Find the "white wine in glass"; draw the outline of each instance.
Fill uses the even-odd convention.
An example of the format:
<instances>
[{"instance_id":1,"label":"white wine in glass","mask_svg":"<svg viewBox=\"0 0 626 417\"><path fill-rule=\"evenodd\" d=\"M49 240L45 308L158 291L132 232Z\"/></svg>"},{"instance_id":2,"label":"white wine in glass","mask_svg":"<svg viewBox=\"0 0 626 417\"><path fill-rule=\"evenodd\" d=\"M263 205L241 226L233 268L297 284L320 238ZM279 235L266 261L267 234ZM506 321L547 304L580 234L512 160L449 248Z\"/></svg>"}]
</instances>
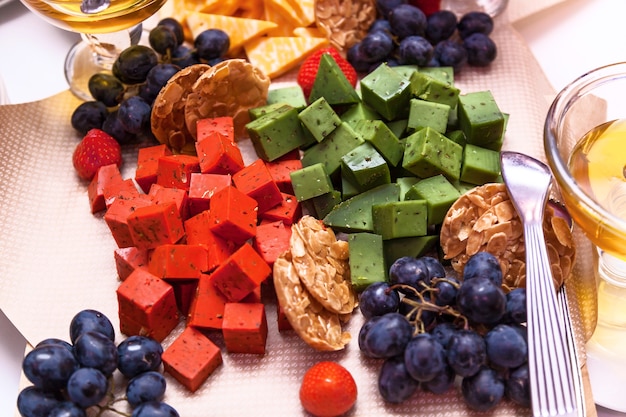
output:
<instances>
[{"instance_id":1,"label":"white wine in glass","mask_svg":"<svg viewBox=\"0 0 626 417\"><path fill-rule=\"evenodd\" d=\"M156 13L167 0L21 0L25 6L48 22L64 30L80 33L82 40L72 47L67 56L65 64L65 74L72 92L80 98L90 101L91 97L88 88L88 80L94 73L109 71L118 54L124 49L138 42L141 36L141 23Z\"/></svg>"}]
</instances>

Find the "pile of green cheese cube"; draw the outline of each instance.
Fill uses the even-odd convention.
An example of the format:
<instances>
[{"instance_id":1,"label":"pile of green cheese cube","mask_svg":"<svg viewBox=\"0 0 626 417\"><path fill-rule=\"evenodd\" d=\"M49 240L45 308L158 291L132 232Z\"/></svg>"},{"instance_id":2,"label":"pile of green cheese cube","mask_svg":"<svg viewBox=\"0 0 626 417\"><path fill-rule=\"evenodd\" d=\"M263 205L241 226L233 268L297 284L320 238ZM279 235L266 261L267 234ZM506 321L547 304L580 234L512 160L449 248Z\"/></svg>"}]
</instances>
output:
<instances>
[{"instance_id":1,"label":"pile of green cheese cube","mask_svg":"<svg viewBox=\"0 0 626 417\"><path fill-rule=\"evenodd\" d=\"M439 237L438 230L450 206L465 192L478 185L500 181L500 155L507 119L488 90L461 94L454 84L452 67L420 68L413 66L389 66L384 63L362 78L357 89L350 85L330 54L323 54L310 97L305 98L299 85L269 90L267 105L250 110L251 120L246 127L257 154L266 161L273 161L296 149L301 151L302 168L291 173L294 194L310 213L338 232L346 232L349 242L352 281L358 291L374 282L387 280L388 266L401 256L420 256L435 247Z\"/></svg>"}]
</instances>

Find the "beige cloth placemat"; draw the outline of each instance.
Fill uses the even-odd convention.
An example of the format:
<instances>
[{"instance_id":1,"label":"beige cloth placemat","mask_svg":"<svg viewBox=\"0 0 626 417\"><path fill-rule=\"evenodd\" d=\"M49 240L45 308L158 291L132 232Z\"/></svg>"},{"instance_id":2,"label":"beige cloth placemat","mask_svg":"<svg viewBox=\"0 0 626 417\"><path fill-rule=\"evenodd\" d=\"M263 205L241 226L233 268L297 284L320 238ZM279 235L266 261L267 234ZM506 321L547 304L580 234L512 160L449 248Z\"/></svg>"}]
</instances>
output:
<instances>
[{"instance_id":1,"label":"beige cloth placemat","mask_svg":"<svg viewBox=\"0 0 626 417\"><path fill-rule=\"evenodd\" d=\"M0 107L0 191L0 230L0 307L32 345L47 337L69 338L68 327L73 314L84 308L97 309L108 315L119 329L115 291L118 284L113 258L115 244L101 216L90 215L85 184L78 181L71 164L72 152L79 138L69 125L69 117L78 102L68 91L39 102ZM359 393L358 403L350 416L480 416L465 407L458 391L453 390L444 396L420 392L403 405L385 404L377 390L377 376L382 362L363 358L355 341L363 318L357 313L347 327L354 339L343 352L320 353L307 346L292 332L278 333L275 306L271 302L267 307L269 333L266 356L223 353L224 363L195 394L191 394L169 376L165 401L175 407L185 417L225 416L249 416L252 410L258 417L293 416L304 415L298 397L299 382L306 369L320 360L334 360L343 364L355 377ZM555 94L520 35L505 20L504 14L499 19L493 35L499 49L499 57L489 69L464 69L455 82L463 92L491 89L502 111L510 114L505 148L520 151L542 158L541 134L549 97ZM530 411L504 401L490 416L530 416ZM127 179L133 175L135 151L126 150L123 174ZM213 334L211 338L223 348L219 335ZM589 415L596 413L591 405Z\"/></svg>"}]
</instances>

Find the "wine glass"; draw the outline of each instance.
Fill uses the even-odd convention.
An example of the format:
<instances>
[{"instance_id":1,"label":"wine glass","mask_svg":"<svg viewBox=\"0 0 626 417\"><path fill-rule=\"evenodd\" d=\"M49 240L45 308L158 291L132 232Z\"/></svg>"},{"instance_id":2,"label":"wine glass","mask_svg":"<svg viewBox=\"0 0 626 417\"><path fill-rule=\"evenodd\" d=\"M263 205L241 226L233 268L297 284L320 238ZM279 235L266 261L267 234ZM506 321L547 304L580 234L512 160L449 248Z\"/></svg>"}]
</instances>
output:
<instances>
[{"instance_id":1,"label":"wine glass","mask_svg":"<svg viewBox=\"0 0 626 417\"><path fill-rule=\"evenodd\" d=\"M84 100L92 100L88 87L88 80L93 74L110 70L116 58L122 50L139 42L142 30L141 23L156 13L167 0L21 0L26 7L50 23L62 29L80 33L82 39L72 47L66 58L65 67L65 75L71 90L76 96Z\"/></svg>"},{"instance_id":2,"label":"wine glass","mask_svg":"<svg viewBox=\"0 0 626 417\"><path fill-rule=\"evenodd\" d=\"M595 401L599 404L622 412L626 412L626 399L620 391L626 382L626 62L609 65L592 70L570 83L557 95L550 108L545 122L544 144L547 161L552 170L564 203L576 224L593 245L594 269L597 285L597 323L593 334L586 347L590 378L593 388Z\"/></svg>"}]
</instances>

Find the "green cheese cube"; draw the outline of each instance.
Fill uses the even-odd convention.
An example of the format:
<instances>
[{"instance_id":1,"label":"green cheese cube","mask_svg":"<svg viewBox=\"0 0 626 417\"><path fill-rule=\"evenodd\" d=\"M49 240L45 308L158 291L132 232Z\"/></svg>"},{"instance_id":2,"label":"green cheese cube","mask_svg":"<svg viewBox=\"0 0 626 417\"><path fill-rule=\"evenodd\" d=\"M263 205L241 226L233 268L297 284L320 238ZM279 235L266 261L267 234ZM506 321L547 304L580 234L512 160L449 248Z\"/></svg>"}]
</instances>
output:
<instances>
[{"instance_id":1,"label":"green cheese cube","mask_svg":"<svg viewBox=\"0 0 626 417\"><path fill-rule=\"evenodd\" d=\"M290 176L295 196L298 201L308 200L326 193L333 191L333 185L325 169L323 164L319 163L313 165L301 168L301 169L290 172Z\"/></svg>"},{"instance_id":2,"label":"green cheese cube","mask_svg":"<svg viewBox=\"0 0 626 417\"><path fill-rule=\"evenodd\" d=\"M318 219L324 218L334 207L342 201L342 195L340 191L336 190L331 191L311 199L311 201Z\"/></svg>"},{"instance_id":3,"label":"green cheese cube","mask_svg":"<svg viewBox=\"0 0 626 417\"><path fill-rule=\"evenodd\" d=\"M320 142L338 126L342 121L329 104L324 97L321 97L306 107L299 113L299 117L302 123L317 141Z\"/></svg>"},{"instance_id":4,"label":"green cheese cube","mask_svg":"<svg viewBox=\"0 0 626 417\"><path fill-rule=\"evenodd\" d=\"M449 105L427 101L414 98L410 100L410 107L407 128L408 132L411 133L426 127L430 127L440 133L445 133L447 128L450 109Z\"/></svg>"},{"instance_id":5,"label":"green cheese cube","mask_svg":"<svg viewBox=\"0 0 626 417\"><path fill-rule=\"evenodd\" d=\"M372 205L372 213L374 229L375 233L382 235L384 240L405 237L422 236L427 234L428 226L427 211L428 213L427 202L424 200L405 200Z\"/></svg>"},{"instance_id":6,"label":"green cheese cube","mask_svg":"<svg viewBox=\"0 0 626 417\"><path fill-rule=\"evenodd\" d=\"M361 191L373 188L379 185L390 183L391 179L389 168L386 161L382 156L369 142L365 142L344 155L341 159L341 169L342 177L344 177Z\"/></svg>"},{"instance_id":7,"label":"green cheese cube","mask_svg":"<svg viewBox=\"0 0 626 417\"><path fill-rule=\"evenodd\" d=\"M374 224L372 214L372 205L395 201L399 201L399 189L398 185L394 183L382 185L358 194L350 198L335 206L331 212L322 219L325 225L331 227L335 230L349 233L354 232L373 232Z\"/></svg>"},{"instance_id":8,"label":"green cheese cube","mask_svg":"<svg viewBox=\"0 0 626 417\"><path fill-rule=\"evenodd\" d=\"M447 138L464 147L465 146L467 142L466 143L465 135L462 130L452 130L454 131L449 131L445 134Z\"/></svg>"},{"instance_id":9,"label":"green cheese cube","mask_svg":"<svg viewBox=\"0 0 626 417\"><path fill-rule=\"evenodd\" d=\"M275 103L271 104L268 104L253 108L249 109L248 112L250 116L250 120L255 120L260 117L279 109L288 104L284 103Z\"/></svg>"},{"instance_id":10,"label":"green cheese cube","mask_svg":"<svg viewBox=\"0 0 626 417\"><path fill-rule=\"evenodd\" d=\"M395 135L383 121L379 120L362 120L357 122L353 125L355 132L359 134L365 141L373 145L376 149L385 159L391 166L396 166L401 161L403 152L403 146Z\"/></svg>"},{"instance_id":11,"label":"green cheese cube","mask_svg":"<svg viewBox=\"0 0 626 417\"><path fill-rule=\"evenodd\" d=\"M499 150L504 132L505 120L504 114L500 110L492 94L489 90L485 90L466 94L459 96L458 121L459 128L464 132L468 143L490 149Z\"/></svg>"},{"instance_id":12,"label":"green cheese cube","mask_svg":"<svg viewBox=\"0 0 626 417\"><path fill-rule=\"evenodd\" d=\"M383 249L386 263L389 267L398 259L407 256L417 258L426 255L431 250L432 250L439 241L439 235L427 235L425 236L409 237L384 240L383 243Z\"/></svg>"},{"instance_id":13,"label":"green cheese cube","mask_svg":"<svg viewBox=\"0 0 626 417\"><path fill-rule=\"evenodd\" d=\"M341 179L342 200L347 200L357 195L361 192L357 186L351 182L351 180L343 175L342 174Z\"/></svg>"},{"instance_id":14,"label":"green cheese cube","mask_svg":"<svg viewBox=\"0 0 626 417\"><path fill-rule=\"evenodd\" d=\"M407 117L408 111L408 103L411 94L409 81L385 63L383 63L361 80L360 84L362 97L363 101L374 109L387 120L393 120Z\"/></svg>"},{"instance_id":15,"label":"green cheese cube","mask_svg":"<svg viewBox=\"0 0 626 417\"><path fill-rule=\"evenodd\" d=\"M407 137L405 151L403 157L402 167L420 177L425 178L439 174L444 174L448 179L453 180L459 179L461 166L463 148L459 145L433 129L427 127L418 131Z\"/></svg>"},{"instance_id":16,"label":"green cheese cube","mask_svg":"<svg viewBox=\"0 0 626 417\"><path fill-rule=\"evenodd\" d=\"M419 73L420 72L429 76L441 82L447 83L454 86L454 68L449 66L444 66L442 67L423 67L419 69Z\"/></svg>"},{"instance_id":17,"label":"green cheese cube","mask_svg":"<svg viewBox=\"0 0 626 417\"><path fill-rule=\"evenodd\" d=\"M302 159L303 166L313 165L319 163L323 163L328 174L332 176L339 171L341 164L341 157L364 142L364 141L352 128L348 123L343 122L327 136L322 142L315 144L304 151Z\"/></svg>"},{"instance_id":18,"label":"green cheese cube","mask_svg":"<svg viewBox=\"0 0 626 417\"><path fill-rule=\"evenodd\" d=\"M331 54L322 54L318 69L308 101L310 103L314 102L321 97L324 97L331 106L353 104L362 101L354 88L347 79L345 75L339 67Z\"/></svg>"},{"instance_id":19,"label":"green cheese cube","mask_svg":"<svg viewBox=\"0 0 626 417\"><path fill-rule=\"evenodd\" d=\"M369 106L362 102L360 102L352 105L340 115L341 120L347 122L352 125L361 120L378 120L381 116L373 109Z\"/></svg>"},{"instance_id":20,"label":"green cheese cube","mask_svg":"<svg viewBox=\"0 0 626 417\"><path fill-rule=\"evenodd\" d=\"M396 183L399 185L400 189L400 200L402 200L406 199L405 196L407 191L415 184L419 181L420 181L420 178L413 176L410 176L406 177L400 177L396 179Z\"/></svg>"},{"instance_id":21,"label":"green cheese cube","mask_svg":"<svg viewBox=\"0 0 626 417\"><path fill-rule=\"evenodd\" d=\"M407 65L400 65L392 66L391 68L406 79L410 80L411 77L413 73L417 72L419 68L418 67L417 65L405 64Z\"/></svg>"},{"instance_id":22,"label":"green cheese cube","mask_svg":"<svg viewBox=\"0 0 626 417\"><path fill-rule=\"evenodd\" d=\"M246 124L246 128L257 155L265 161L272 161L294 150L306 145L308 140L304 134L301 123L298 117L298 111L294 108L288 105L283 105L278 109L262 116Z\"/></svg>"},{"instance_id":23,"label":"green cheese cube","mask_svg":"<svg viewBox=\"0 0 626 417\"><path fill-rule=\"evenodd\" d=\"M412 97L413 96L427 101L445 104L453 108L457 105L460 90L454 86L449 82L440 80L420 71L413 73L410 80Z\"/></svg>"},{"instance_id":24,"label":"green cheese cube","mask_svg":"<svg viewBox=\"0 0 626 417\"><path fill-rule=\"evenodd\" d=\"M416 183L405 195L405 199L412 200L426 200L428 209L428 225L437 225L442 223L445 216L452 205L460 196L459 191L442 175L440 174L435 176L423 179Z\"/></svg>"},{"instance_id":25,"label":"green cheese cube","mask_svg":"<svg viewBox=\"0 0 626 417\"><path fill-rule=\"evenodd\" d=\"M398 139L405 137L407 131L408 119L400 119L392 121L387 121L385 122L388 127L394 134Z\"/></svg>"},{"instance_id":26,"label":"green cheese cube","mask_svg":"<svg viewBox=\"0 0 626 417\"><path fill-rule=\"evenodd\" d=\"M452 184L459 192L462 195L476 187L476 185L458 180L457 181L453 181Z\"/></svg>"},{"instance_id":27,"label":"green cheese cube","mask_svg":"<svg viewBox=\"0 0 626 417\"><path fill-rule=\"evenodd\" d=\"M356 233L348 236L348 244L350 256L349 262L352 285L357 292L361 292L371 284L377 282L385 282L387 279L387 271L383 249L383 240L381 236L373 233Z\"/></svg>"},{"instance_id":28,"label":"green cheese cube","mask_svg":"<svg viewBox=\"0 0 626 417\"><path fill-rule=\"evenodd\" d=\"M307 104L302 88L298 85L269 89L266 102L269 105L277 103L283 103L288 104L295 108L299 111L305 108Z\"/></svg>"},{"instance_id":29,"label":"green cheese cube","mask_svg":"<svg viewBox=\"0 0 626 417\"><path fill-rule=\"evenodd\" d=\"M473 184L480 185L490 182L496 182L500 173L500 153L492 150L479 147L471 144L467 144L464 149L463 154L463 161L461 171L460 180L466 182Z\"/></svg>"}]
</instances>

